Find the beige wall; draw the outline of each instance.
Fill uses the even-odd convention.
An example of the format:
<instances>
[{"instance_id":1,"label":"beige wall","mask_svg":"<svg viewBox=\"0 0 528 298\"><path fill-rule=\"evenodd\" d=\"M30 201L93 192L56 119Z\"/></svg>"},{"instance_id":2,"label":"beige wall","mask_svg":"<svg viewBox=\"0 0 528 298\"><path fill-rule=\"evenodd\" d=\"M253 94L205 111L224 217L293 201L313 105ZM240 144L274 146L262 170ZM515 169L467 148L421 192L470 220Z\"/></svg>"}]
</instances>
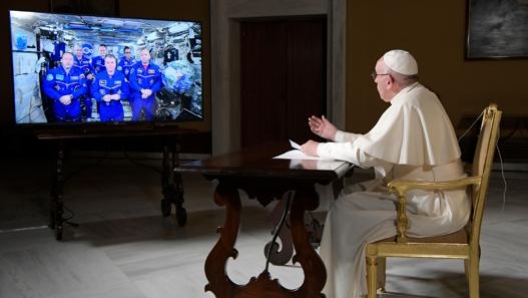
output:
<instances>
[{"instance_id":1,"label":"beige wall","mask_svg":"<svg viewBox=\"0 0 528 298\"><path fill-rule=\"evenodd\" d=\"M466 0L435 0L363 1L349 0L347 10L347 92L347 129L364 133L373 125L386 106L378 97L373 83L369 75L377 59L387 50L394 48L405 48L414 54L419 64L421 82L438 93L455 125L463 114L478 114L490 102L496 102L506 115L520 115L528 116L528 90L526 82L528 65L528 59L502 60L464 60L466 23Z\"/></svg>"}]
</instances>

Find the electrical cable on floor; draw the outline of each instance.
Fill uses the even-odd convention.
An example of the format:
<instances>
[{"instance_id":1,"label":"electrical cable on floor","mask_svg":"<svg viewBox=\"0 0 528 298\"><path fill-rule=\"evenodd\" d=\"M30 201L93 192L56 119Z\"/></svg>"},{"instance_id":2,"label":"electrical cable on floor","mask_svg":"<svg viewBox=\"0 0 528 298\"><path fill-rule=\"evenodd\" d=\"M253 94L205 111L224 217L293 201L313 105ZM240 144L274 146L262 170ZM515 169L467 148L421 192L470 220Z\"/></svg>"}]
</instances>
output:
<instances>
[{"instance_id":1,"label":"electrical cable on floor","mask_svg":"<svg viewBox=\"0 0 528 298\"><path fill-rule=\"evenodd\" d=\"M63 209L69 212L70 214L70 216L66 218L63 217L62 221L65 223L75 227L78 227L79 225L78 223L70 221L75 217L75 213L73 211L63 204Z\"/></svg>"},{"instance_id":2,"label":"electrical cable on floor","mask_svg":"<svg viewBox=\"0 0 528 298\"><path fill-rule=\"evenodd\" d=\"M108 148L107 148L102 156L100 156L94 164L91 164L80 168L65 176L63 180L63 187L66 182L80 173L88 169L94 168L95 167L99 165L105 160L107 156L109 151ZM62 222L74 227L78 227L80 225L77 223L72 221L76 214L63 203L63 209L70 213L70 216L66 218L62 217Z\"/></svg>"},{"instance_id":3,"label":"electrical cable on floor","mask_svg":"<svg viewBox=\"0 0 528 298\"><path fill-rule=\"evenodd\" d=\"M279 223L270 243L271 244L266 257L266 263L264 272L268 272L269 265L271 256L271 254L273 251L273 247L275 247L275 243L278 247L277 241L277 238L281 231L286 220L288 216L291 205L291 200L294 196L295 195L295 191L291 191L286 194L287 195L287 199L284 210Z\"/></svg>"}]
</instances>

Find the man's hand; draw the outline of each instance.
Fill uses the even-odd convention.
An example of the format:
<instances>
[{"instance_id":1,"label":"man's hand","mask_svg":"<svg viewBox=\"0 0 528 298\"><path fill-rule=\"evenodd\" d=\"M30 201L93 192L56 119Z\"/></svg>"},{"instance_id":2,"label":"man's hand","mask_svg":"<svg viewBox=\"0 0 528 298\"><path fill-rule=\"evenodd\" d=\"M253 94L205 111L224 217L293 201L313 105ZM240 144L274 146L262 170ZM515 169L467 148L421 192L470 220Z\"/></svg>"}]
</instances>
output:
<instances>
[{"instance_id":1,"label":"man's hand","mask_svg":"<svg viewBox=\"0 0 528 298\"><path fill-rule=\"evenodd\" d=\"M64 95L60 97L59 100L62 104L66 105L70 105L71 103L71 101L73 97L72 95Z\"/></svg>"},{"instance_id":2,"label":"man's hand","mask_svg":"<svg viewBox=\"0 0 528 298\"><path fill-rule=\"evenodd\" d=\"M103 96L102 99L104 102L110 102L112 99L112 95L108 94L107 94Z\"/></svg>"},{"instance_id":3,"label":"man's hand","mask_svg":"<svg viewBox=\"0 0 528 298\"><path fill-rule=\"evenodd\" d=\"M321 118L314 116L312 116L308 118L308 124L310 128L311 131L315 134L325 139L331 140L333 141L335 137L335 135L337 131L336 127L323 116Z\"/></svg>"},{"instance_id":4,"label":"man's hand","mask_svg":"<svg viewBox=\"0 0 528 298\"><path fill-rule=\"evenodd\" d=\"M317 150L319 143L311 140L308 141L302 145L301 146L301 151L304 153L308 155L317 156Z\"/></svg>"},{"instance_id":5,"label":"man's hand","mask_svg":"<svg viewBox=\"0 0 528 298\"><path fill-rule=\"evenodd\" d=\"M142 96L140 96L144 99L148 98L153 93L151 89L141 89Z\"/></svg>"}]
</instances>

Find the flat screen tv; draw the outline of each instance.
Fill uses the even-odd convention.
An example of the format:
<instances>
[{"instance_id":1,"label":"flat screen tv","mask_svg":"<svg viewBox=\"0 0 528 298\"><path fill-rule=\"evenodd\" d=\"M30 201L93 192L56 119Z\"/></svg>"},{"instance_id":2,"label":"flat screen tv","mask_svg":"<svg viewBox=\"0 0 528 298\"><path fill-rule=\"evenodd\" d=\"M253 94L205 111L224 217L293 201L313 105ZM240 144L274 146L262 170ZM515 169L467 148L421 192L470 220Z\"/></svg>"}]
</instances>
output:
<instances>
[{"instance_id":1,"label":"flat screen tv","mask_svg":"<svg viewBox=\"0 0 528 298\"><path fill-rule=\"evenodd\" d=\"M163 20L33 12L11 10L10 15L11 49L15 121L17 125L37 124L43 126L93 125L91 123L127 124L163 123L163 125L188 121L201 121L204 117L202 90L202 28L200 22L185 20Z\"/></svg>"}]
</instances>

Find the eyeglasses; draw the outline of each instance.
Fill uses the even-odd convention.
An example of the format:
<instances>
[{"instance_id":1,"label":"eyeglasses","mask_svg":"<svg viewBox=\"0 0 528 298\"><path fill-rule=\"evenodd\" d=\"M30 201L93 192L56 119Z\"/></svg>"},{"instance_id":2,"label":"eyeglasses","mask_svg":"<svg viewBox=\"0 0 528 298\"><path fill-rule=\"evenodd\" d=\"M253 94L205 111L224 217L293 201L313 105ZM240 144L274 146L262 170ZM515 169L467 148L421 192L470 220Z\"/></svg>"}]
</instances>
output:
<instances>
[{"instance_id":1,"label":"eyeglasses","mask_svg":"<svg viewBox=\"0 0 528 298\"><path fill-rule=\"evenodd\" d=\"M374 71L372 71L371 74L372 79L374 80L378 77L376 76L383 75L391 75L388 73L377 73Z\"/></svg>"}]
</instances>

